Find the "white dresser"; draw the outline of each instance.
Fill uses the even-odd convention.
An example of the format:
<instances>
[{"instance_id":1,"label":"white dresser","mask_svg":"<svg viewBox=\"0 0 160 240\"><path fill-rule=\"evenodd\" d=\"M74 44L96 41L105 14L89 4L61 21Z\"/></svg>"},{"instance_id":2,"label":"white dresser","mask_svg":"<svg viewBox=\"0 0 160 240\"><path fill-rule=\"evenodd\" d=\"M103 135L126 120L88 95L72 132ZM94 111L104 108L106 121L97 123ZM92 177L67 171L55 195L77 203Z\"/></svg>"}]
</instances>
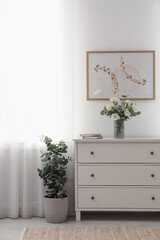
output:
<instances>
[{"instance_id":1,"label":"white dresser","mask_svg":"<svg viewBox=\"0 0 160 240\"><path fill-rule=\"evenodd\" d=\"M147 138L145 139L123 139L125 140L107 139L92 140L75 139L75 194L76 216L77 221L81 221L81 212L84 211L160 211L160 139L151 139Z\"/></svg>"}]
</instances>

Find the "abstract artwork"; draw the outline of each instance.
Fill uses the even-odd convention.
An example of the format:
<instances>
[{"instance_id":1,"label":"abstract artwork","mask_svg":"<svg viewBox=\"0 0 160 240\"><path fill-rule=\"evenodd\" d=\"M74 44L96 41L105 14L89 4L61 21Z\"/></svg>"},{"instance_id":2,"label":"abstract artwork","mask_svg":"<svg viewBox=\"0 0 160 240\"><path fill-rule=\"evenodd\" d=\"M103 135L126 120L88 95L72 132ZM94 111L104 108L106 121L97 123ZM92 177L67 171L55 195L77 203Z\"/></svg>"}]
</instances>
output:
<instances>
[{"instance_id":1,"label":"abstract artwork","mask_svg":"<svg viewBox=\"0 0 160 240\"><path fill-rule=\"evenodd\" d=\"M155 100L155 51L107 51L99 52L91 51L87 53L87 100L107 100L112 97L116 97L120 98L124 95L127 96L127 99L144 100Z\"/></svg>"}]
</instances>

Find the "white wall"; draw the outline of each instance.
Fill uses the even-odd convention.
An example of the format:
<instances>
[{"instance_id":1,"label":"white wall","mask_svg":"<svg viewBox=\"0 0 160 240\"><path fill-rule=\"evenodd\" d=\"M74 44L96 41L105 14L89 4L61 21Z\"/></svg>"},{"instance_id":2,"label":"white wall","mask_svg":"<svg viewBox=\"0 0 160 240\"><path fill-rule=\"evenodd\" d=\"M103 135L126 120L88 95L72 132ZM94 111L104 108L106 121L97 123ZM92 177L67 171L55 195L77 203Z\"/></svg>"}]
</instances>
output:
<instances>
[{"instance_id":1,"label":"white wall","mask_svg":"<svg viewBox=\"0 0 160 240\"><path fill-rule=\"evenodd\" d=\"M86 51L96 50L94 51L103 50L109 51L112 50L156 50L156 100L141 101L137 101L137 108L142 111L141 115L127 122L126 123L126 136L160 136L160 94L159 71L159 58L160 40L158 35L159 29L159 16L160 0L74 0L74 30L75 78L75 116L74 133L75 137L78 137L80 133L100 133L104 136L113 136L113 121L104 116L100 116L100 112L107 101L86 101Z\"/></svg>"}]
</instances>

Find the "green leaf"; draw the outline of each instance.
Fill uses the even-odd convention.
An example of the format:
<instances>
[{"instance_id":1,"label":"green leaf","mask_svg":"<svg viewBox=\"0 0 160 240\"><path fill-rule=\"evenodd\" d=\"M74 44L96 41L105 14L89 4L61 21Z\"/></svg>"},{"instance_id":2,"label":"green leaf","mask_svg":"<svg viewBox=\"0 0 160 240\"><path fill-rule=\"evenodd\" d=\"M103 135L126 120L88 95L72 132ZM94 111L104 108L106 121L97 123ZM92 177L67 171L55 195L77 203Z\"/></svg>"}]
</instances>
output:
<instances>
[{"instance_id":1,"label":"green leaf","mask_svg":"<svg viewBox=\"0 0 160 240\"><path fill-rule=\"evenodd\" d=\"M61 141L57 144L53 143L51 138L49 138L46 136L42 136L42 140L46 145L47 149L45 152L41 152L41 157L42 167L41 169L37 169L38 174L43 180L44 186L48 187L47 188L46 192L47 196L45 197L54 198L62 198L66 196L66 193L64 189L65 183L67 182L66 173L67 166L68 162L72 160L70 156L66 156L67 150L68 147L64 141Z\"/></svg>"},{"instance_id":2,"label":"green leaf","mask_svg":"<svg viewBox=\"0 0 160 240\"><path fill-rule=\"evenodd\" d=\"M120 96L123 98L127 98L127 96L125 95Z\"/></svg>"},{"instance_id":3,"label":"green leaf","mask_svg":"<svg viewBox=\"0 0 160 240\"><path fill-rule=\"evenodd\" d=\"M104 110L102 110L101 113L101 115L104 115Z\"/></svg>"},{"instance_id":4,"label":"green leaf","mask_svg":"<svg viewBox=\"0 0 160 240\"><path fill-rule=\"evenodd\" d=\"M141 113L141 111L139 111L135 113L137 114L135 115L140 115Z\"/></svg>"}]
</instances>

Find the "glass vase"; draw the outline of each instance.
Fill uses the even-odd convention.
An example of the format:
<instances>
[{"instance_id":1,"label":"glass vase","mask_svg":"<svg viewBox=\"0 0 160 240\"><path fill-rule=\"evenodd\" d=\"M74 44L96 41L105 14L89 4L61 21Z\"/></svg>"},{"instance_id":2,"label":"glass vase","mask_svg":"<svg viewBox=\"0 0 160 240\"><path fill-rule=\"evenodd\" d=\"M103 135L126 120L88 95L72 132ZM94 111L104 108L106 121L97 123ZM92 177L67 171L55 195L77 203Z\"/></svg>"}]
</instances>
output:
<instances>
[{"instance_id":1,"label":"glass vase","mask_svg":"<svg viewBox=\"0 0 160 240\"><path fill-rule=\"evenodd\" d=\"M121 139L125 138L125 132L124 125L124 121L119 119L120 120L114 120L114 138L119 139Z\"/></svg>"}]
</instances>

